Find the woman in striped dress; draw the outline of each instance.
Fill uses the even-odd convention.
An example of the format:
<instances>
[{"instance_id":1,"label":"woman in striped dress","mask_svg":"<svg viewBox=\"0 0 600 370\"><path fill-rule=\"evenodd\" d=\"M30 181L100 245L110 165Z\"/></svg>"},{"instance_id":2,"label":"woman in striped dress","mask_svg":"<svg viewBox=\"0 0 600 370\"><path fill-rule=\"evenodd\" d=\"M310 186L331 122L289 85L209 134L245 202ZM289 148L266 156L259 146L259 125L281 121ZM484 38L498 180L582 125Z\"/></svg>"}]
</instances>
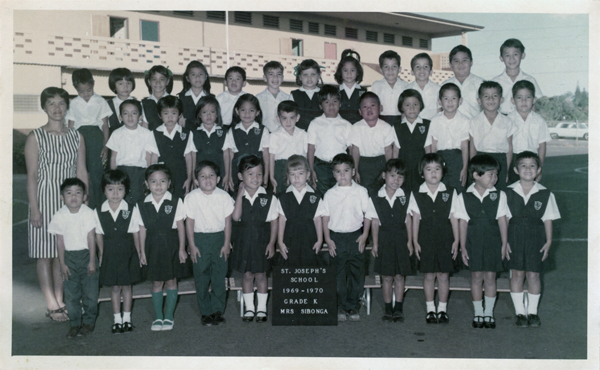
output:
<instances>
[{"instance_id":1,"label":"woman in striped dress","mask_svg":"<svg viewBox=\"0 0 600 370\"><path fill-rule=\"evenodd\" d=\"M29 258L38 258L37 267L38 280L47 303L48 312L46 316L55 321L68 321L63 300L63 282L61 277L55 236L48 233L47 227L52 217L62 205L60 194L60 185L66 178L78 176L87 186L88 177L85 162L85 144L82 136L75 130L67 128L63 122L69 105L69 95L64 89L49 87L41 93L41 105L48 117L48 122L43 126L32 131L28 136L25 147L25 154L27 169L27 190L30 208L29 213Z\"/></svg>"}]
</instances>

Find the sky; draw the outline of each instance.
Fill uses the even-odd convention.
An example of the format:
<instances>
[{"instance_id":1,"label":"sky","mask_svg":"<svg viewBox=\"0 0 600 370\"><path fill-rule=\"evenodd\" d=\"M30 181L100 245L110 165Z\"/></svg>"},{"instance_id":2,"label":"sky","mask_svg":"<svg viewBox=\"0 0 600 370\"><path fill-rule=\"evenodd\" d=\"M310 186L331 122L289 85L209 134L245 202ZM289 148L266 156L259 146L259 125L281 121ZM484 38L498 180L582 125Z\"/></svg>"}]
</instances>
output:
<instances>
[{"instance_id":1,"label":"sky","mask_svg":"<svg viewBox=\"0 0 600 370\"><path fill-rule=\"evenodd\" d=\"M474 63L471 72L485 79L490 79L502 73L505 65L499 60L499 47L506 39L517 38L524 44L526 57L521 64L521 69L526 73L535 77L545 96L561 95L569 91L574 92L578 82L581 89L589 90L589 19L587 14L509 14L451 13L418 13L420 14L484 27L482 31L469 32L467 38L467 46L472 50ZM455 46L461 43L461 36L432 39L432 53L448 52Z\"/></svg>"}]
</instances>

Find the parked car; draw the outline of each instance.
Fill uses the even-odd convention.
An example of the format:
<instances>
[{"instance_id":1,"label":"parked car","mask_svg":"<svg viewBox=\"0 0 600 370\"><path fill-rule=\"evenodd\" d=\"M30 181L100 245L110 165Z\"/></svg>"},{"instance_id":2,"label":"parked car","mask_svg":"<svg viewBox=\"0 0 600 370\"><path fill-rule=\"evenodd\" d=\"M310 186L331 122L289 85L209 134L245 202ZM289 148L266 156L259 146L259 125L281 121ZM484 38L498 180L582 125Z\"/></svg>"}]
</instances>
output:
<instances>
[{"instance_id":1,"label":"parked car","mask_svg":"<svg viewBox=\"0 0 600 370\"><path fill-rule=\"evenodd\" d=\"M560 137L571 138L583 138L584 140L588 140L588 126L586 123L564 122L559 122L555 127L549 128L549 132L552 139L556 139Z\"/></svg>"}]
</instances>

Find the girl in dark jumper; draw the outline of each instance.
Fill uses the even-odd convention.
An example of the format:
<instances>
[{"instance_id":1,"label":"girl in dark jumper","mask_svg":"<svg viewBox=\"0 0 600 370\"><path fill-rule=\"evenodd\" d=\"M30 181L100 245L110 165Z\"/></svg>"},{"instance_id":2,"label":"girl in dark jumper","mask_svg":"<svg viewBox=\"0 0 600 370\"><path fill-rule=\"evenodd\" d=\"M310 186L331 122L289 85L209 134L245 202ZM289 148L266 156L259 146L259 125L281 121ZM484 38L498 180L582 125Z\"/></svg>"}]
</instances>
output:
<instances>
[{"instance_id":1,"label":"girl in dark jumper","mask_svg":"<svg viewBox=\"0 0 600 370\"><path fill-rule=\"evenodd\" d=\"M360 105L359 100L361 95L368 90L358 84L363 80L364 71L360 63L360 55L351 49L347 49L342 52L340 61L337 67L334 77L337 83L340 84L341 105L340 112L341 117L353 124L361 120L362 118L358 111Z\"/></svg>"},{"instance_id":2,"label":"girl in dark jumper","mask_svg":"<svg viewBox=\"0 0 600 370\"><path fill-rule=\"evenodd\" d=\"M300 119L296 126L306 131L311 121L323 113L321 109L317 94L322 84L320 67L316 61L312 59L306 59L301 62L296 71L296 83L300 88L291 92L292 99L297 103L299 107Z\"/></svg>"}]
</instances>

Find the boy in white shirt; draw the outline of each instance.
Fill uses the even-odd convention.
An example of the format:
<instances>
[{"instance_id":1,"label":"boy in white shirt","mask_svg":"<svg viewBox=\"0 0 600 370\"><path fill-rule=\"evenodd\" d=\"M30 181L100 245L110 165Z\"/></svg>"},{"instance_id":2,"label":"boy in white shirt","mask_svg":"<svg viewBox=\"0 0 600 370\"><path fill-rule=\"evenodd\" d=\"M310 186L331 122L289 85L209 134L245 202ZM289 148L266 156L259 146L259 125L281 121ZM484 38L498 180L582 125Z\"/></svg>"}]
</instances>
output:
<instances>
[{"instance_id":1,"label":"boy in white shirt","mask_svg":"<svg viewBox=\"0 0 600 370\"><path fill-rule=\"evenodd\" d=\"M335 156L332 161L333 171L337 184L326 193L324 199L325 212L323 216L323 223L324 239L328 246L332 262L336 266L337 282L338 321L345 321L348 317L352 321L360 320L359 310L360 306L360 296L364 288L365 260L364 250L369 233L371 220L364 217L367 210L369 199L367 190L354 182L352 178L355 174L354 161L350 155L342 153Z\"/></svg>"},{"instance_id":2,"label":"boy in white shirt","mask_svg":"<svg viewBox=\"0 0 600 370\"><path fill-rule=\"evenodd\" d=\"M470 73L473 62L472 54L469 48L463 45L458 45L451 50L449 57L452 70L455 76L443 82L442 86L447 83L453 83L460 87L463 102L459 108L459 112L471 119L482 111L478 101L478 91L479 87L484 80L476 75Z\"/></svg>"},{"instance_id":3,"label":"boy in white shirt","mask_svg":"<svg viewBox=\"0 0 600 370\"><path fill-rule=\"evenodd\" d=\"M267 84L267 88L263 91L257 94L256 97L259 101L262 114L262 124L272 133L280 127L279 122L276 117L278 116L278 106L282 101L291 100L290 95L280 90L280 87L283 81L283 77L284 67L279 61L270 61L263 66L263 70L264 74L263 79Z\"/></svg>"},{"instance_id":4,"label":"boy in white shirt","mask_svg":"<svg viewBox=\"0 0 600 370\"><path fill-rule=\"evenodd\" d=\"M93 331L98 312L99 275L97 267L95 236L96 223L93 211L83 203L85 198L85 185L79 178L68 178L60 185L61 199L65 204L53 217L48 227L48 232L57 236L57 246L62 277L64 281L65 300L71 327L66 338L72 338L76 336L85 336ZM82 305L84 310L82 315Z\"/></svg>"},{"instance_id":5,"label":"boy in white shirt","mask_svg":"<svg viewBox=\"0 0 600 370\"><path fill-rule=\"evenodd\" d=\"M392 125L400 122L401 114L397 107L399 96L407 87L408 83L400 79L398 76L401 66L401 59L397 52L389 50L381 54L379 58L379 62L380 70L384 77L383 79L372 83L371 91L378 95L383 108L381 113L380 118Z\"/></svg>"},{"instance_id":6,"label":"boy in white shirt","mask_svg":"<svg viewBox=\"0 0 600 370\"><path fill-rule=\"evenodd\" d=\"M152 132L139 124L141 117L141 104L138 100L128 99L121 103L119 108L120 112L120 119L124 125L113 132L107 143L107 147L111 150L110 169L119 169L125 172L128 176L130 180L130 190L125 199L131 203L136 204L144 198L144 192L145 170L150 163L151 158L151 153L146 151L147 144L152 138Z\"/></svg>"},{"instance_id":7,"label":"boy in white shirt","mask_svg":"<svg viewBox=\"0 0 600 370\"><path fill-rule=\"evenodd\" d=\"M222 316L225 309L226 293L225 282L228 266L227 260L230 252L231 238L231 218L234 208L234 201L228 193L216 186L220 182L219 166L210 161L201 161L195 169L195 178L199 184L199 188L192 191L185 197L186 225L186 230L191 258L193 263L194 275L198 305L202 316L201 323L205 326L224 324L225 320Z\"/></svg>"},{"instance_id":8,"label":"boy in white shirt","mask_svg":"<svg viewBox=\"0 0 600 370\"><path fill-rule=\"evenodd\" d=\"M431 75L433 66L433 62L428 53L420 53L411 59L411 72L415 78L414 82L409 83L406 89L416 89L421 95L424 103L424 107L420 114L421 118L430 120L439 112L438 95L441 86L428 79Z\"/></svg>"},{"instance_id":9,"label":"boy in white shirt","mask_svg":"<svg viewBox=\"0 0 600 370\"><path fill-rule=\"evenodd\" d=\"M239 97L246 93L242 90L246 85L246 73L244 69L238 66L233 66L226 71L225 78L225 83L227 87L227 90L221 93L216 97L221 109L223 125L230 126L232 121L234 107Z\"/></svg>"},{"instance_id":10,"label":"boy in white shirt","mask_svg":"<svg viewBox=\"0 0 600 370\"><path fill-rule=\"evenodd\" d=\"M311 121L308 131L308 141L307 158L309 163L313 185L321 194L325 194L325 192L335 185L335 179L333 175L333 166L331 162L336 155L342 153L346 153L348 149L351 145L350 140L351 124L339 115L341 100L339 88L331 85L324 85L317 94L320 101L320 106L323 111L323 115Z\"/></svg>"},{"instance_id":11,"label":"boy in white shirt","mask_svg":"<svg viewBox=\"0 0 600 370\"><path fill-rule=\"evenodd\" d=\"M516 81L526 80L532 83L535 89L534 91L536 99L542 97L543 95L534 77L524 73L520 68L521 61L525 58L525 48L519 39L508 39L500 46L500 59L506 66L505 71L491 80L498 82L502 87L504 92L503 97L504 100L500 108L502 114L507 115L515 111L515 105L510 98L512 98L511 94L512 88Z\"/></svg>"}]
</instances>

